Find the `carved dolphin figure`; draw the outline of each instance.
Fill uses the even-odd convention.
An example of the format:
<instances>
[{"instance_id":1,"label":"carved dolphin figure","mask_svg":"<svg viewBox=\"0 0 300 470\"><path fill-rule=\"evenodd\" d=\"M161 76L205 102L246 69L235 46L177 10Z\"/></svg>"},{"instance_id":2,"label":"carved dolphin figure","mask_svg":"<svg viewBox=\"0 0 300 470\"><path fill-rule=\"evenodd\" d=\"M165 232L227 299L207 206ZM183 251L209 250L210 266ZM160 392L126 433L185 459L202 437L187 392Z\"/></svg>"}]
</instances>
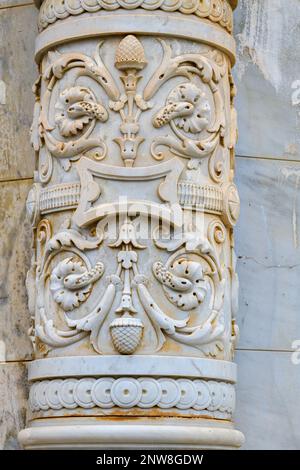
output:
<instances>
[{"instance_id":1,"label":"carved dolphin figure","mask_svg":"<svg viewBox=\"0 0 300 470\"><path fill-rule=\"evenodd\" d=\"M159 128L169 123L176 118L188 116L192 115L195 106L187 101L182 102L170 102L164 107L154 116L153 121L153 125L155 128Z\"/></svg>"},{"instance_id":2,"label":"carved dolphin figure","mask_svg":"<svg viewBox=\"0 0 300 470\"><path fill-rule=\"evenodd\" d=\"M106 109L101 104L88 101L81 101L71 105L68 109L67 113L69 117L76 118L86 115L96 119L102 122L106 122L108 118L108 113Z\"/></svg>"},{"instance_id":3,"label":"carved dolphin figure","mask_svg":"<svg viewBox=\"0 0 300 470\"><path fill-rule=\"evenodd\" d=\"M166 105L154 116L153 121L154 127L158 128L170 123L173 120L176 126L176 127L190 133L195 134L199 133L208 128L211 117L211 107L205 92L192 83L184 83L174 88L170 93L167 99Z\"/></svg>"},{"instance_id":4,"label":"carved dolphin figure","mask_svg":"<svg viewBox=\"0 0 300 470\"><path fill-rule=\"evenodd\" d=\"M88 88L77 86L67 88L61 93L55 106L56 111L55 120L61 135L64 137L70 137L84 131L85 127L90 121L95 120L102 122L106 122L108 118L108 113L104 106L96 101L96 98Z\"/></svg>"}]
</instances>

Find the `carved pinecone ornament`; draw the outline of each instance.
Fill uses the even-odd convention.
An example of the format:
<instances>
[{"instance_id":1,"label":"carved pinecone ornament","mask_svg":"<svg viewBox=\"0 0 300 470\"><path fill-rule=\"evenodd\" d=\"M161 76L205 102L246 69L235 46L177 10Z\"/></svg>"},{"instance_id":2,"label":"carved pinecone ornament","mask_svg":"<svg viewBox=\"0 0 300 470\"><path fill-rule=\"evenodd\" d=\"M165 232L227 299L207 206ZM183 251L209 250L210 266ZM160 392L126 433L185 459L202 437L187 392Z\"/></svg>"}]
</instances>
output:
<instances>
[{"instance_id":1,"label":"carved pinecone ornament","mask_svg":"<svg viewBox=\"0 0 300 470\"><path fill-rule=\"evenodd\" d=\"M132 35L128 35L121 41L118 47L116 52L115 63L116 67L121 70L133 68L139 70L143 69L147 63L145 56L144 49L140 41L136 37Z\"/></svg>"},{"instance_id":2,"label":"carved pinecone ornament","mask_svg":"<svg viewBox=\"0 0 300 470\"><path fill-rule=\"evenodd\" d=\"M144 325L141 320L130 317L122 317L114 320L110 325L110 331L114 347L121 354L132 354L136 350L139 345L142 338Z\"/></svg>"}]
</instances>

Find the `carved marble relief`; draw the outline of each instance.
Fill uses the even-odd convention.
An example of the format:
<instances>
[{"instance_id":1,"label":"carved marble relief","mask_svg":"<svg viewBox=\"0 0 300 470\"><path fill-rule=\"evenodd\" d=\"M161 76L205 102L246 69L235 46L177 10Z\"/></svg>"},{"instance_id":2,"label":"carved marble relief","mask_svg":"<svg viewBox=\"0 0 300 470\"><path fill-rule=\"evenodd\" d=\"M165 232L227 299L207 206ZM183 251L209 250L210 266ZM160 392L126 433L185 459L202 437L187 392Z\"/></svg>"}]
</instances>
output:
<instances>
[{"instance_id":1,"label":"carved marble relief","mask_svg":"<svg viewBox=\"0 0 300 470\"><path fill-rule=\"evenodd\" d=\"M70 0L58 1L60 0L45 0L41 7L38 24L41 31L59 19L63 19L71 15L76 15L86 12L91 13L96 12L102 9L112 11L116 10L120 8L127 9L135 9L140 8L151 11L160 9L169 12L178 12L188 15L194 14L200 18L206 18L219 24L230 32L232 31L233 22L231 5L228 0L175 0L171 2L164 0L136 0L133 2L129 0L77 0L75 4Z\"/></svg>"},{"instance_id":2,"label":"carved marble relief","mask_svg":"<svg viewBox=\"0 0 300 470\"><path fill-rule=\"evenodd\" d=\"M37 362L62 360L62 371L68 366L64 359L83 358L89 371L90 359L129 358L141 365L140 358L154 358L157 363L150 371L134 369L134 378L126 371L114 372L117 362L110 370L112 375L82 371L36 376L29 395L32 417L61 416L60 410L91 409L97 415L105 408L108 417L115 414L117 409L131 409L132 416L148 416L144 410L151 408L152 417L171 409L178 416L202 416L224 420L230 419L234 406L234 373L223 374L223 361L231 361L238 334L235 319L238 281L235 269L233 230L239 215L239 197L234 181L234 148L236 137L236 119L233 101L235 91L232 79L230 57L214 45L163 35L124 34L65 41L44 51L40 64L40 75L34 86L36 101L30 139L38 157L34 184L28 196L27 207L34 231L35 255L27 280L32 323L30 334L35 347ZM84 20L102 9L110 10L138 8L174 11L213 22L215 30L230 36L226 30L231 30L232 10L227 0L170 3L124 2L77 1L75 10L69 1L44 0L40 13L40 28L46 31L71 23L76 15ZM202 376L194 373L186 378L184 370L160 372L159 365L162 358L215 361L218 372Z\"/></svg>"},{"instance_id":3,"label":"carved marble relief","mask_svg":"<svg viewBox=\"0 0 300 470\"><path fill-rule=\"evenodd\" d=\"M86 339L97 353L103 353L102 341L110 342L116 353L133 354L137 351L160 351L167 339L189 347L188 354L198 354L197 349L205 356L229 357L223 346L228 339L224 306L225 291L230 285L230 277L225 258L231 236L227 229L234 225L238 217L239 199L228 166L228 156L232 145L230 136L234 131L226 120L225 96L228 92L228 61L222 53L208 48L204 51L175 54L167 40L157 39L161 52L160 63L145 81L143 74L148 65L143 40L128 34L116 45L113 69L106 65L101 55L103 44L98 44L92 56L73 50L67 53L57 50L47 53L37 85L36 113L32 129L32 140L37 150L41 149L38 181L27 202L35 219L42 218L38 213L49 214L50 219L35 220L39 256L36 279L38 296L36 316L36 334L39 341L47 345L46 352ZM148 225L151 217L155 224L146 247L136 232L136 215L140 224ZM51 213L69 209L73 206L76 210L62 217L62 226L52 231ZM102 228L115 217L116 242L109 243ZM152 192L145 198L136 192L134 185L151 180ZM140 249L158 258L145 270L140 262ZM146 140L148 145L147 165L138 166L140 144ZM106 135L103 124L119 120L119 135ZM195 217L192 211L208 212L207 223L202 217L201 231L193 226ZM112 148L109 139L117 144L119 157L116 167L109 165ZM176 228L176 217L183 218L183 211L190 211L190 228L181 221ZM151 137L140 128L140 117L145 112ZM105 265L107 253L116 260L114 272ZM159 239L166 223L170 224L169 240ZM101 330L108 317L108 336L101 340ZM118 207L122 196L128 196L128 208ZM67 183L56 182L65 180L64 173L71 173L73 180ZM155 99L160 90L165 97L163 105ZM146 325L139 314L141 310L148 320ZM151 328L152 345L146 330ZM156 135L156 129L163 129L164 134ZM89 307L81 310L89 298ZM55 165L61 173L53 174ZM99 99L98 88L105 98ZM116 180L121 191L115 188Z\"/></svg>"}]
</instances>

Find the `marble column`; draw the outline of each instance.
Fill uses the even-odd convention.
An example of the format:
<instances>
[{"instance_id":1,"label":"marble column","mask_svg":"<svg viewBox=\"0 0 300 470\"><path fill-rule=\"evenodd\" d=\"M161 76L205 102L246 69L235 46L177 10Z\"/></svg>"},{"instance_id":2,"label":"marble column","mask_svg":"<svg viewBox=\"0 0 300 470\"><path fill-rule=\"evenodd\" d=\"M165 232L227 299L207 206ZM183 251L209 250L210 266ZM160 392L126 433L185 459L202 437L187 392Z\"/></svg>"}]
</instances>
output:
<instances>
[{"instance_id":1,"label":"marble column","mask_svg":"<svg viewBox=\"0 0 300 470\"><path fill-rule=\"evenodd\" d=\"M239 198L234 181L234 147L236 140L236 115L233 103L235 92L231 71L235 58L235 44L232 36L233 0L36 0L39 11L39 33L36 44L36 58L39 68L39 77L35 84L36 101L31 136L38 161L33 184L26 206L33 225L35 254L27 280L32 326L30 333L35 349L35 360L29 364L30 387L27 428L18 436L25 449L139 449L211 449L237 448L243 443L243 435L235 429L232 419L235 403L236 366L232 361L238 333L235 317L237 309L238 283L235 267L233 229L239 215Z\"/></svg>"}]
</instances>

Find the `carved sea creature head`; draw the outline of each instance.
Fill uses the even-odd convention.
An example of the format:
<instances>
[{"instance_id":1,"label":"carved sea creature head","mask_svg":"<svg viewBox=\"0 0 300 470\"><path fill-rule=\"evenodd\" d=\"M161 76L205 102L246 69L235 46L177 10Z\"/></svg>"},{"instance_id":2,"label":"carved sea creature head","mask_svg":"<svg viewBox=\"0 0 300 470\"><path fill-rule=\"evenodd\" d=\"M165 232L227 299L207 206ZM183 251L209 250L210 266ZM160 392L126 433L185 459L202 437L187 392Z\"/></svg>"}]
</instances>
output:
<instances>
[{"instance_id":1,"label":"carved sea creature head","mask_svg":"<svg viewBox=\"0 0 300 470\"><path fill-rule=\"evenodd\" d=\"M166 105L156 114L153 120L153 125L158 128L170 123L173 121L176 127L183 130L185 132L195 134L207 129L211 120L211 108L205 93L192 83L185 83L179 85L172 90L167 99Z\"/></svg>"},{"instance_id":2,"label":"carved sea creature head","mask_svg":"<svg viewBox=\"0 0 300 470\"><path fill-rule=\"evenodd\" d=\"M79 277L86 273L86 269L83 263L72 258L66 258L57 265L53 270L50 277L50 289L54 299L57 304L62 307L64 311L70 311L77 307L86 300L90 293L92 287L91 283L83 286L83 287L75 290L70 288L68 284L75 276Z\"/></svg>"},{"instance_id":3,"label":"carved sea creature head","mask_svg":"<svg viewBox=\"0 0 300 470\"><path fill-rule=\"evenodd\" d=\"M112 247L118 247L122 245L123 244L127 245L131 243L133 247L141 249L145 248L146 247L138 243L136 234L136 230L134 225L130 220L126 219L126 221L121 225L118 238L116 242L112 244L109 245Z\"/></svg>"},{"instance_id":4,"label":"carved sea creature head","mask_svg":"<svg viewBox=\"0 0 300 470\"><path fill-rule=\"evenodd\" d=\"M55 122L57 125L62 136L67 137L78 134L78 132L82 131L87 124L94 119L104 122L108 119L108 114L105 108L101 104L96 102L95 98L91 92L86 87L75 86L64 90L59 96L58 102L56 103L55 108L57 112L55 116Z\"/></svg>"},{"instance_id":5,"label":"carved sea creature head","mask_svg":"<svg viewBox=\"0 0 300 470\"><path fill-rule=\"evenodd\" d=\"M110 332L112 339L113 344L116 350L121 354L133 354L139 345L142 339L144 326L142 320L126 316L121 317L123 318L118 318L113 321L110 325Z\"/></svg>"}]
</instances>

